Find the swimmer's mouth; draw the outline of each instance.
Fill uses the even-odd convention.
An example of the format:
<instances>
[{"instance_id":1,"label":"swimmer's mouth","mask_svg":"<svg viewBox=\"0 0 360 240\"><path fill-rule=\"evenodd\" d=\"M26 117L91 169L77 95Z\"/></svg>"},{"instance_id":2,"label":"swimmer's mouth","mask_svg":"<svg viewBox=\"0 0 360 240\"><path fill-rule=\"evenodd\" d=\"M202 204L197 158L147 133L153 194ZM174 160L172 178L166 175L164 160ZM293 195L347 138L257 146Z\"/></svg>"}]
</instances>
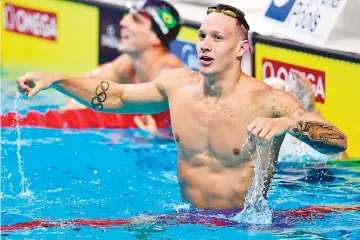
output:
<instances>
[{"instance_id":1,"label":"swimmer's mouth","mask_svg":"<svg viewBox=\"0 0 360 240\"><path fill-rule=\"evenodd\" d=\"M128 31L124 29L121 29L120 34L120 40L126 40L130 38L130 35Z\"/></svg>"},{"instance_id":2,"label":"swimmer's mouth","mask_svg":"<svg viewBox=\"0 0 360 240\"><path fill-rule=\"evenodd\" d=\"M213 58L206 56L202 56L199 58L201 63L204 65L210 65L214 60Z\"/></svg>"},{"instance_id":3,"label":"swimmer's mouth","mask_svg":"<svg viewBox=\"0 0 360 240\"><path fill-rule=\"evenodd\" d=\"M121 37L121 40L125 40L129 39L129 35L125 34L124 33Z\"/></svg>"}]
</instances>

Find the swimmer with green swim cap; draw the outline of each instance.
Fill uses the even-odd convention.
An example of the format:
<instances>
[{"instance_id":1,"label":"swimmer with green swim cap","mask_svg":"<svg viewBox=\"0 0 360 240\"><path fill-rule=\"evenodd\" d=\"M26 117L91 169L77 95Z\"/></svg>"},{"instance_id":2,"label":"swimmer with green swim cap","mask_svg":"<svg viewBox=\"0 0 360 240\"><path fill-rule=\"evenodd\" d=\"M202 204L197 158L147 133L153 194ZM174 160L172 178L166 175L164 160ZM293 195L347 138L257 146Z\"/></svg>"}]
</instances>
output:
<instances>
[{"instance_id":1,"label":"swimmer with green swim cap","mask_svg":"<svg viewBox=\"0 0 360 240\"><path fill-rule=\"evenodd\" d=\"M114 82L130 84L148 82L154 80L157 76L166 71L183 66L182 62L174 55L169 52L169 43L173 41L179 33L181 25L181 20L178 12L172 5L164 1L151 1L147 1L140 9L131 8L128 13L124 15L120 22L120 40L118 46L118 50L123 54L111 62L102 65L91 72L83 76L100 79L106 79ZM72 99L70 104L63 109L72 109L85 108Z\"/></svg>"},{"instance_id":2,"label":"swimmer with green swim cap","mask_svg":"<svg viewBox=\"0 0 360 240\"><path fill-rule=\"evenodd\" d=\"M162 74L152 82L137 84L117 84L105 78L84 83L87 79L59 74L41 73L28 73L18 79L19 88L23 91L29 91L28 96L32 97L42 90L51 87L77 99L89 107L101 106L101 111L107 112L151 114L169 110L171 114L172 129L178 152L178 179L183 199L189 201L196 207L202 209L229 209L242 208L249 189L255 176L254 167L257 157L256 146L264 146L261 152L262 166L267 172L263 194L266 197L278 158L279 150L286 133L289 133L318 151L325 154L339 153L347 149L347 138L336 126L319 116L308 111L291 95L283 91L273 89L266 84L242 72L241 67L242 58L250 48L248 37L249 26L242 11L231 6L221 4L209 8L206 16L198 32L199 38L197 45L198 58L200 65L198 72L185 68L179 68ZM27 84L31 78L37 85L32 89Z\"/></svg>"}]
</instances>

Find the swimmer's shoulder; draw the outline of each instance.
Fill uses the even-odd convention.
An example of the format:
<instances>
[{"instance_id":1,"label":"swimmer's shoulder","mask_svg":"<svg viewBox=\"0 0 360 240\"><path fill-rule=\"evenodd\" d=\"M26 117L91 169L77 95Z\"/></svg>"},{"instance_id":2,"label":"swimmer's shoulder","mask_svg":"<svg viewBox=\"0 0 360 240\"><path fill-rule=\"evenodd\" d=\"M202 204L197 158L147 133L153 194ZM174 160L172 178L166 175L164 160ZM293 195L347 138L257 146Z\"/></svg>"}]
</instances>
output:
<instances>
[{"instance_id":1,"label":"swimmer's shoulder","mask_svg":"<svg viewBox=\"0 0 360 240\"><path fill-rule=\"evenodd\" d=\"M120 77L120 76L124 76L129 77L130 75L134 73L133 61L131 57L127 54L121 54L121 55L111 62L115 71L116 74Z\"/></svg>"},{"instance_id":2,"label":"swimmer's shoulder","mask_svg":"<svg viewBox=\"0 0 360 240\"><path fill-rule=\"evenodd\" d=\"M191 79L196 78L200 78L199 76L199 72L195 71L192 70L186 67L180 67L165 72L163 73L156 79L157 83L161 84L167 91L170 91L174 89L180 89L189 83Z\"/></svg>"},{"instance_id":3,"label":"swimmer's shoulder","mask_svg":"<svg viewBox=\"0 0 360 240\"><path fill-rule=\"evenodd\" d=\"M273 89L268 85L262 81L247 75L245 80L248 87L248 94L249 96L253 102L257 102L262 99L266 99L273 94Z\"/></svg>"},{"instance_id":4,"label":"swimmer's shoulder","mask_svg":"<svg viewBox=\"0 0 360 240\"><path fill-rule=\"evenodd\" d=\"M245 77L241 77L244 78L240 80L241 86L242 89L246 88L250 94L254 94L263 93L271 91L272 88L268 85L262 81L255 78L251 76L247 75L243 76Z\"/></svg>"},{"instance_id":5,"label":"swimmer's shoulder","mask_svg":"<svg viewBox=\"0 0 360 240\"><path fill-rule=\"evenodd\" d=\"M184 64L183 63L177 56L170 53L165 57L167 58L164 58L165 63L162 63L166 66L173 69L178 68L184 67Z\"/></svg>"},{"instance_id":6,"label":"swimmer's shoulder","mask_svg":"<svg viewBox=\"0 0 360 240\"><path fill-rule=\"evenodd\" d=\"M268 111L272 112L268 114L272 115L273 113L273 108L277 106L277 107L286 106L284 105L298 106L298 101L290 94L282 90L274 89L262 81L261 81L254 78L251 79L252 83L252 88L250 92L251 101L255 104L254 105L262 106L264 107L264 111Z\"/></svg>"},{"instance_id":7,"label":"swimmer's shoulder","mask_svg":"<svg viewBox=\"0 0 360 240\"><path fill-rule=\"evenodd\" d=\"M184 65L180 59L176 56L170 53L167 54L161 57L156 61L155 65L155 69L162 70L162 69L169 70L183 67Z\"/></svg>"},{"instance_id":8,"label":"swimmer's shoulder","mask_svg":"<svg viewBox=\"0 0 360 240\"><path fill-rule=\"evenodd\" d=\"M184 66L180 59L178 59L175 55L169 54L167 54L157 61L154 68L151 78L154 79L159 76L165 72L175 69L180 68Z\"/></svg>"}]
</instances>

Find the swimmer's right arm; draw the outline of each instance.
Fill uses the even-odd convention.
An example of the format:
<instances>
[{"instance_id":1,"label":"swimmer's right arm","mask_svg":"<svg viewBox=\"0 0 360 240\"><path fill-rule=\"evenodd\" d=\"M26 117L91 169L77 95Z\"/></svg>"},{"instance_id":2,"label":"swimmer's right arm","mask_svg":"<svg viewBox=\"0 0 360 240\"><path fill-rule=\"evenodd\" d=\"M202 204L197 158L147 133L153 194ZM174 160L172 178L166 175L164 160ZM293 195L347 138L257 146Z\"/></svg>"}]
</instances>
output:
<instances>
[{"instance_id":1,"label":"swimmer's right arm","mask_svg":"<svg viewBox=\"0 0 360 240\"><path fill-rule=\"evenodd\" d=\"M54 88L68 96L72 97L81 103L97 111L125 113L155 114L169 109L168 104L167 95L163 84L164 80L170 77L169 72L160 76L152 82L139 84L119 84L107 80L95 79L87 79L82 77L66 76L68 75L45 73L36 73L32 72L24 75L17 80L19 90L25 93L30 98L37 94L37 93L50 87Z\"/></svg>"}]
</instances>

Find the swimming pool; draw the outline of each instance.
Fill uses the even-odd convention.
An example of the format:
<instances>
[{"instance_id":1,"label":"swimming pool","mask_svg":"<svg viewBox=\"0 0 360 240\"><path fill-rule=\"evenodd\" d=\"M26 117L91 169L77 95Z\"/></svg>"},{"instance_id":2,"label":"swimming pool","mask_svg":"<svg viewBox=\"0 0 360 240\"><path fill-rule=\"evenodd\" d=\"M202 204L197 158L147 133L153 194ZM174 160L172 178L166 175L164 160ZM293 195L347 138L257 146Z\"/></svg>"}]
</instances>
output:
<instances>
[{"instance_id":1,"label":"swimming pool","mask_svg":"<svg viewBox=\"0 0 360 240\"><path fill-rule=\"evenodd\" d=\"M20 128L20 142L17 129L3 128L1 132L1 226L28 226L37 219L51 219L49 223L30 229L22 228L2 232L2 239L231 239L238 238L265 239L293 238L298 239L360 239L360 211L345 207L360 205L360 162L323 161L304 156L300 158L292 156L285 157L277 166L276 173L269 192L269 207L274 210L274 223L270 225L255 225L235 223L228 226L217 226L210 221L205 225L198 213L189 213L192 208L189 204L181 201L176 170L176 148L173 142L148 137L146 133L134 129L120 130L107 130L91 129L86 131L33 128ZM60 220L70 221L76 219L90 220L103 219L107 220L126 219L142 215L175 214L167 216L182 216L185 221L171 219L165 223L160 221L130 226L112 226L100 227L89 224L66 224ZM53 92L43 94L28 104L20 103L19 110L23 113L30 109L45 111L50 101L52 109L64 104L62 95ZM2 113L13 110L14 84L6 83L2 88ZM19 170L19 155L23 174L26 179L23 183L24 190L28 189L32 194L22 194L21 177ZM329 211L321 212L309 206L331 206ZM204 219L214 218L226 221L223 215L215 215ZM62 227L56 226L51 227L51 223L62 223ZM291 215L290 209L295 210Z\"/></svg>"}]
</instances>

